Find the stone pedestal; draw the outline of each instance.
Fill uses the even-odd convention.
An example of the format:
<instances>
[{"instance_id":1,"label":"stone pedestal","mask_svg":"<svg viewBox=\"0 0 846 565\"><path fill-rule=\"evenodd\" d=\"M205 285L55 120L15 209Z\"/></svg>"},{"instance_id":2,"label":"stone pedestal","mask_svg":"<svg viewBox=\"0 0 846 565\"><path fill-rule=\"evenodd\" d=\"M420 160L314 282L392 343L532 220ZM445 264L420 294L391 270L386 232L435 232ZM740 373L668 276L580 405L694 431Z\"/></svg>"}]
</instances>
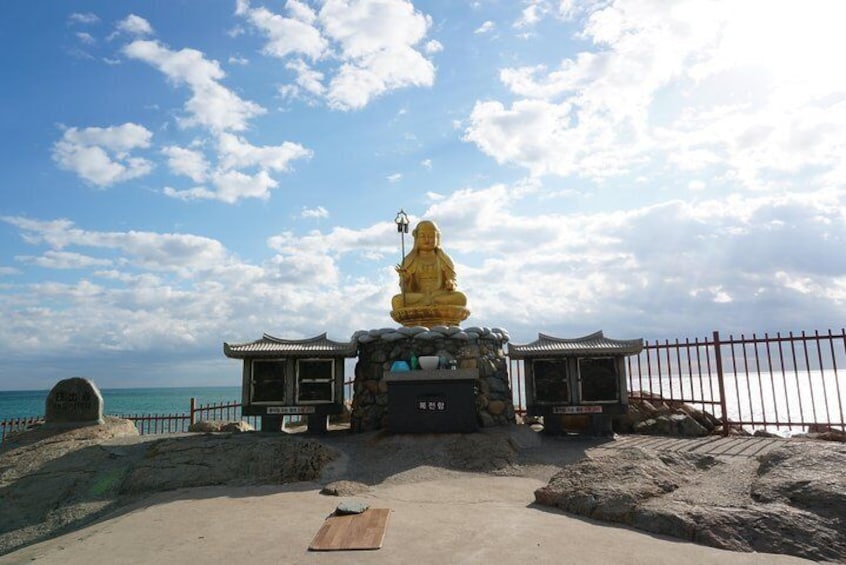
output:
<instances>
[{"instance_id":1,"label":"stone pedestal","mask_svg":"<svg viewBox=\"0 0 846 565\"><path fill-rule=\"evenodd\" d=\"M474 387L474 409L478 426L485 427L515 423L513 404L507 370L507 360L502 348L509 338L506 330L474 327L463 329L456 326L437 326L432 328L414 327L387 328L356 332L352 338L358 348L358 361L356 365L352 403L351 426L352 431L367 431L388 428L389 392L386 376L395 361L404 361L410 364L412 356L437 355L448 363L453 362L460 369L471 369L477 371Z\"/></svg>"}]
</instances>

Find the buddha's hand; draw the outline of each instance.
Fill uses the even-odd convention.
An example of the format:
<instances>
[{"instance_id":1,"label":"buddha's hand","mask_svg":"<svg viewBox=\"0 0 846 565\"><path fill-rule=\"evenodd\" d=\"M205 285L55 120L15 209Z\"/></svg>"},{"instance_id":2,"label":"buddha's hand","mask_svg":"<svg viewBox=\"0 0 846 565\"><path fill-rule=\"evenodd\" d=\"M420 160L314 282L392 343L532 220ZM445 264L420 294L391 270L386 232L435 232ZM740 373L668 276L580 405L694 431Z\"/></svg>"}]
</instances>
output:
<instances>
[{"instance_id":1,"label":"buddha's hand","mask_svg":"<svg viewBox=\"0 0 846 565\"><path fill-rule=\"evenodd\" d=\"M456 282L453 280L447 280L444 282L444 286L445 290L450 291L455 291L456 287Z\"/></svg>"},{"instance_id":2,"label":"buddha's hand","mask_svg":"<svg viewBox=\"0 0 846 565\"><path fill-rule=\"evenodd\" d=\"M403 289L407 285L409 278L408 270L400 265L395 265L395 269L399 276L400 285Z\"/></svg>"}]
</instances>

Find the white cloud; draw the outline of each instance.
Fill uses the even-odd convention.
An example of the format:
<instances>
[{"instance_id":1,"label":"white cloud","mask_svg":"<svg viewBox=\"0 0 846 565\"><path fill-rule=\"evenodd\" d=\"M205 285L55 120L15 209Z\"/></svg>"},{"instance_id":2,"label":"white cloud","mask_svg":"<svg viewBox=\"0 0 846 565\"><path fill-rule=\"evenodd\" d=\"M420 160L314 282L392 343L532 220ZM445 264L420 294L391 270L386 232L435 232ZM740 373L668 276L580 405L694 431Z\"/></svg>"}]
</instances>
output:
<instances>
[{"instance_id":1,"label":"white cloud","mask_svg":"<svg viewBox=\"0 0 846 565\"><path fill-rule=\"evenodd\" d=\"M184 200L214 199L231 204L245 198L269 199L271 190L278 187L280 183L269 174L290 171L293 160L310 158L313 152L296 143L284 142L277 146L254 146L241 137L228 133L220 133L217 139L215 166L209 162L201 148L166 147L163 152L168 158L168 163L172 172L189 177L195 183L209 183L212 188L202 185L183 190L167 185L162 192L167 196Z\"/></svg>"},{"instance_id":2,"label":"white cloud","mask_svg":"<svg viewBox=\"0 0 846 565\"><path fill-rule=\"evenodd\" d=\"M43 359L45 349L61 357L74 356L81 350L88 356L117 351L155 352L157 356L171 352L196 356L196 351L219 351L221 340L239 341L251 339L264 330L296 336L313 336L316 328L334 327L330 337L346 340L353 328L385 313L373 296L381 292L377 283L347 279L341 284L335 260L323 250L306 250L301 246L285 246L258 265L240 261L215 240L188 234L163 234L148 232L104 232L85 230L66 220L46 221L9 217L2 220L17 228L28 243L52 247L45 255L82 262L76 248L85 248L87 257L101 252L113 257L113 268L91 264L92 271L65 282L49 281L17 285L0 305L0 314L5 322L0 327L0 347L7 360L37 354ZM2 344L15 344L13 349Z\"/></svg>"},{"instance_id":3,"label":"white cloud","mask_svg":"<svg viewBox=\"0 0 846 565\"><path fill-rule=\"evenodd\" d=\"M234 170L212 172L210 180L215 189L209 189L203 186L181 190L170 187L165 187L162 192L167 196L187 201L205 199L217 200L231 204L245 198L257 198L266 201L270 196L270 191L278 186L278 182L272 178L266 171L262 170L255 174L249 174Z\"/></svg>"},{"instance_id":4,"label":"white cloud","mask_svg":"<svg viewBox=\"0 0 846 565\"><path fill-rule=\"evenodd\" d=\"M96 14L92 13L72 13L68 19L69 23L74 24L90 25L98 23L100 19Z\"/></svg>"},{"instance_id":5,"label":"white cloud","mask_svg":"<svg viewBox=\"0 0 846 565\"><path fill-rule=\"evenodd\" d=\"M206 180L210 166L203 152L199 150L183 148L176 146L168 146L161 151L168 159L168 164L172 172L179 175L187 176L195 182L203 182Z\"/></svg>"},{"instance_id":6,"label":"white cloud","mask_svg":"<svg viewBox=\"0 0 846 565\"><path fill-rule=\"evenodd\" d=\"M252 167L258 166L264 170L281 171L288 171L292 160L312 157L312 152L298 144L290 142L285 142L277 146L255 146L250 144L242 138L225 132L218 137L218 148L221 164L224 169Z\"/></svg>"},{"instance_id":7,"label":"white cloud","mask_svg":"<svg viewBox=\"0 0 846 565\"><path fill-rule=\"evenodd\" d=\"M514 163L536 174L577 175L598 179L624 174L649 163L667 163L686 171L705 169L735 178L748 188L775 189L787 174L799 182L834 183L846 181L846 173L838 156L846 138L846 108L839 94L846 90L846 77L829 69L839 68L836 54L846 49L846 38L836 26L845 11L838 2L814 2L802 10L764 2L703 2L656 3L643 0L619 0L574 6L563 2L557 12L581 25L580 38L591 43L592 47L564 60L555 68L532 66L502 69L500 77L515 99L477 101L464 136L502 164ZM555 12L550 2L531 2L532 14L524 23ZM551 115L549 122L536 118L542 108ZM767 12L768 26L759 25L762 12Z\"/></svg>"},{"instance_id":8,"label":"white cloud","mask_svg":"<svg viewBox=\"0 0 846 565\"><path fill-rule=\"evenodd\" d=\"M534 339L537 331L574 337L601 328L614 337L699 336L715 328L726 331L762 331L841 324L846 307L846 191L832 189L781 195L751 193L686 202L676 200L612 211L521 213L517 200L540 197L543 193L501 184L429 196L430 206L418 217L435 218L442 229L444 249L455 259L459 288L469 296L470 324L504 326L518 343ZM400 246L391 220L353 229L340 226L299 235L286 231L268 239L268 256L253 263L241 261L217 240L189 234L92 231L65 220L48 221L6 216L3 221L17 229L28 245L47 247L38 260L90 270L35 284L18 282L0 305L0 344L16 344L1 351L8 358L43 353L49 335L51 352L65 356L81 349L88 355L106 351L218 351L221 340L248 341L267 331L293 337L314 335L330 327L334 338L344 340L357 329L392 325L387 314L391 297L398 289L392 267ZM349 256L368 266L361 278L352 277L339 266Z\"/></svg>"},{"instance_id":9,"label":"white cloud","mask_svg":"<svg viewBox=\"0 0 846 565\"><path fill-rule=\"evenodd\" d=\"M153 133L142 126L132 123L105 128L93 127L82 129L73 127L66 129L61 140L55 143L53 147L52 156L59 166L75 173L88 182L101 187L105 187L121 182L146 175L152 170L153 164L144 158L132 156L131 150L149 148Z\"/></svg>"},{"instance_id":10,"label":"white cloud","mask_svg":"<svg viewBox=\"0 0 846 565\"><path fill-rule=\"evenodd\" d=\"M295 0L291 0L286 3L287 18L274 13L263 7L257 8L250 8L248 1L238 0L236 14L245 17L249 22L266 36L268 40L263 49L264 54L282 59L291 54L304 55L314 61L323 57L329 48L329 43L314 26L316 15L308 5Z\"/></svg>"},{"instance_id":11,"label":"white cloud","mask_svg":"<svg viewBox=\"0 0 846 565\"><path fill-rule=\"evenodd\" d=\"M403 175L400 173L394 173L389 175L385 178L391 183L395 183L398 182L402 179Z\"/></svg>"},{"instance_id":12,"label":"white cloud","mask_svg":"<svg viewBox=\"0 0 846 565\"><path fill-rule=\"evenodd\" d=\"M134 14L131 14L117 24L117 29L122 32L135 36L145 36L154 34L154 30L147 20Z\"/></svg>"},{"instance_id":13,"label":"white cloud","mask_svg":"<svg viewBox=\"0 0 846 565\"><path fill-rule=\"evenodd\" d=\"M429 170L431 170L432 166L432 160L428 158L421 161L421 166Z\"/></svg>"},{"instance_id":14,"label":"white cloud","mask_svg":"<svg viewBox=\"0 0 846 565\"><path fill-rule=\"evenodd\" d=\"M96 43L96 39L90 34L85 32L76 32L76 36L82 44L89 45L93 45Z\"/></svg>"},{"instance_id":15,"label":"white cloud","mask_svg":"<svg viewBox=\"0 0 846 565\"><path fill-rule=\"evenodd\" d=\"M108 266L112 264L111 260L92 257L78 253L49 250L39 257L23 256L16 257L16 259L28 264L36 265L40 267L54 269L87 269L87 268Z\"/></svg>"},{"instance_id":16,"label":"white cloud","mask_svg":"<svg viewBox=\"0 0 846 565\"><path fill-rule=\"evenodd\" d=\"M266 170L262 170L255 174L249 174L233 170L216 173L213 177L213 182L215 190L211 197L227 203L233 203L243 198L258 198L264 200L269 199L270 191L278 186L278 182L269 176Z\"/></svg>"},{"instance_id":17,"label":"white cloud","mask_svg":"<svg viewBox=\"0 0 846 565\"><path fill-rule=\"evenodd\" d=\"M325 92L326 88L323 84L324 74L311 67L306 63L300 59L296 59L285 64L286 68L295 72L297 77L294 84L287 84L280 87L280 94L284 97L302 97L307 99L311 96L316 97L322 96Z\"/></svg>"},{"instance_id":18,"label":"white cloud","mask_svg":"<svg viewBox=\"0 0 846 565\"><path fill-rule=\"evenodd\" d=\"M55 252L71 247L119 251L124 254L124 259L135 267L157 271L170 271L186 276L190 273L225 266L230 259L229 255L220 243L209 238L187 234L164 234L138 231L114 232L90 231L75 227L74 223L68 220L43 221L17 217L3 217L4 221L18 228L27 243L48 245ZM54 263L87 262L91 265L103 266L109 263L71 252L45 254L45 258L52 259Z\"/></svg>"},{"instance_id":19,"label":"white cloud","mask_svg":"<svg viewBox=\"0 0 846 565\"><path fill-rule=\"evenodd\" d=\"M300 218L319 219L328 218L329 214L328 210L322 206L318 206L315 208L309 208L303 207L303 208L300 214Z\"/></svg>"},{"instance_id":20,"label":"white cloud","mask_svg":"<svg viewBox=\"0 0 846 565\"><path fill-rule=\"evenodd\" d=\"M439 41L435 40L429 40L425 45L424 49L427 54L432 54L437 53L443 51L444 47Z\"/></svg>"},{"instance_id":21,"label":"white cloud","mask_svg":"<svg viewBox=\"0 0 846 565\"><path fill-rule=\"evenodd\" d=\"M521 28L531 27L540 21L543 16L549 9L548 2L541 0L530 0L527 5L522 10L520 18L514 23L514 27Z\"/></svg>"},{"instance_id":22,"label":"white cloud","mask_svg":"<svg viewBox=\"0 0 846 565\"><path fill-rule=\"evenodd\" d=\"M226 77L217 61L206 59L202 52L189 48L173 51L156 41L137 40L124 47L123 52L129 57L147 62L159 70L174 84L188 86L193 93L185 106L188 115L177 121L183 127L201 126L216 135L216 155L208 155L201 142L194 147L169 146L162 149L172 173L190 178L195 185L189 189L168 185L161 191L167 196L184 200L214 199L233 204L243 198L268 199L272 190L280 185L270 174L290 171L292 161L311 157L312 152L299 144L286 141L277 146L254 146L243 137L230 133L246 130L251 119L265 113L265 109L255 103L242 99L219 82ZM310 86L303 81L305 89Z\"/></svg>"},{"instance_id":23,"label":"white cloud","mask_svg":"<svg viewBox=\"0 0 846 565\"><path fill-rule=\"evenodd\" d=\"M476 34L484 34L493 31L495 27L495 23L491 20L487 20L480 25L474 32Z\"/></svg>"},{"instance_id":24,"label":"white cloud","mask_svg":"<svg viewBox=\"0 0 846 565\"><path fill-rule=\"evenodd\" d=\"M312 96L324 97L330 108L344 110L361 109L374 98L392 90L412 86L432 86L434 79L434 65L415 48L424 39L431 24L430 17L420 14L408 0L327 0L316 13L306 4L292 0L286 3L284 15L275 14L264 8L252 8L246 0L239 0L236 11L268 39L262 51L269 56L294 60L286 66L296 74L295 84L283 85L280 90L283 95L296 97L306 93ZM429 55L443 48L437 41L431 40L422 47Z\"/></svg>"},{"instance_id":25,"label":"white cloud","mask_svg":"<svg viewBox=\"0 0 846 565\"><path fill-rule=\"evenodd\" d=\"M155 67L168 77L175 85L187 85L193 94L186 104L188 116L178 121L183 127L202 126L217 132L226 131L241 131L245 129L249 120L266 112L264 108L253 102L241 99L238 95L223 86L219 82L226 76L217 61L206 59L202 52L188 48L177 51L170 50L156 41L144 40L136 40L123 48L124 54L133 59L141 60Z\"/></svg>"},{"instance_id":26,"label":"white cloud","mask_svg":"<svg viewBox=\"0 0 846 565\"><path fill-rule=\"evenodd\" d=\"M245 66L249 64L249 59L242 57L230 56L228 60L229 64L232 65Z\"/></svg>"}]
</instances>

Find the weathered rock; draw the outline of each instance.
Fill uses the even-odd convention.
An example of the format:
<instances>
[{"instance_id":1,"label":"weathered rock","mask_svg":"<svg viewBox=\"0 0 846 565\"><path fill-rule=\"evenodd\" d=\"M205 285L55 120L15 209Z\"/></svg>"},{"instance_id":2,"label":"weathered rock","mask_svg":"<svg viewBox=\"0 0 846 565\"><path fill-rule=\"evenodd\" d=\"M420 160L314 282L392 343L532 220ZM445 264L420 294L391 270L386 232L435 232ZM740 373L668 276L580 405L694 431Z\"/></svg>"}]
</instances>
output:
<instances>
[{"instance_id":1,"label":"weathered rock","mask_svg":"<svg viewBox=\"0 0 846 565\"><path fill-rule=\"evenodd\" d=\"M755 459L733 458L723 460L692 453L656 453L634 448L617 450L588 458L565 468L535 493L536 502L594 518L623 523L640 529L726 549L790 554L810 559L846 562L846 540L842 534L846 518L846 478L842 471L846 463L846 446L796 442Z\"/></svg>"},{"instance_id":2,"label":"weathered rock","mask_svg":"<svg viewBox=\"0 0 846 565\"><path fill-rule=\"evenodd\" d=\"M844 443L846 440L846 431L831 427L830 425L824 424L813 424L808 427L808 432L804 434L800 434L795 437L799 437Z\"/></svg>"},{"instance_id":3,"label":"weathered rock","mask_svg":"<svg viewBox=\"0 0 846 565\"><path fill-rule=\"evenodd\" d=\"M196 486L274 484L316 479L322 470L336 455L333 450L312 440L303 440L284 434L194 435L163 439L137 436L137 431L131 421L107 417L102 425L57 430L44 426L3 442L0 457L0 554L39 540L66 528L82 525L122 504L153 492Z\"/></svg>"},{"instance_id":4,"label":"weathered rock","mask_svg":"<svg viewBox=\"0 0 846 565\"><path fill-rule=\"evenodd\" d=\"M49 438L58 445L72 446L74 442L91 442L120 437L138 436L139 433L134 423L130 420L109 416L104 416L103 424L78 427L56 427L44 425L39 425L27 430L10 434L6 438L0 445L0 453L37 443Z\"/></svg>"},{"instance_id":5,"label":"weathered rock","mask_svg":"<svg viewBox=\"0 0 846 565\"><path fill-rule=\"evenodd\" d=\"M829 515L846 524L846 476L843 472L846 467L846 451L838 446L809 445L803 442L761 456L757 480L752 484L751 497L758 502L778 502L811 511L817 514Z\"/></svg>"},{"instance_id":6,"label":"weathered rock","mask_svg":"<svg viewBox=\"0 0 846 565\"><path fill-rule=\"evenodd\" d=\"M203 432L207 433L220 432L233 432L237 433L241 432L254 431L253 426L246 422L240 420L236 421L208 420L201 420L193 423L189 427L189 432Z\"/></svg>"},{"instance_id":7,"label":"weathered rock","mask_svg":"<svg viewBox=\"0 0 846 565\"><path fill-rule=\"evenodd\" d=\"M828 441L833 441L842 443L846 442L846 432L839 430L833 430L825 432L817 434L817 439Z\"/></svg>"},{"instance_id":8,"label":"weathered rock","mask_svg":"<svg viewBox=\"0 0 846 565\"><path fill-rule=\"evenodd\" d=\"M367 504L359 501L344 501L337 506L335 512L336 515L341 515L360 514L366 511L370 507Z\"/></svg>"},{"instance_id":9,"label":"weathered rock","mask_svg":"<svg viewBox=\"0 0 846 565\"><path fill-rule=\"evenodd\" d=\"M634 425L634 429L635 433L651 435L671 435L674 427L667 416L660 416L656 418L650 418Z\"/></svg>"},{"instance_id":10,"label":"weathered rock","mask_svg":"<svg viewBox=\"0 0 846 565\"><path fill-rule=\"evenodd\" d=\"M321 494L331 496L353 496L370 491L370 487L366 484L354 481L344 480L339 480L328 484L321 489Z\"/></svg>"},{"instance_id":11,"label":"weathered rock","mask_svg":"<svg viewBox=\"0 0 846 565\"><path fill-rule=\"evenodd\" d=\"M295 439L289 436L246 435L237 437L250 437L252 441L237 441L234 436L197 436L185 438L165 439L150 444L143 461L129 472L121 488L121 492L131 494L180 488L215 485L281 484L316 479L322 467L334 457L333 453L316 441Z\"/></svg>"},{"instance_id":12,"label":"weathered rock","mask_svg":"<svg viewBox=\"0 0 846 565\"><path fill-rule=\"evenodd\" d=\"M712 457L683 453L665 453L657 454L636 448L617 451L612 455L589 457L576 465L568 467L554 476L548 485L534 492L537 503L558 507L564 510L602 520L625 522L628 514L642 501L671 492L693 479L697 472L717 463Z\"/></svg>"},{"instance_id":13,"label":"weathered rock","mask_svg":"<svg viewBox=\"0 0 846 565\"><path fill-rule=\"evenodd\" d=\"M720 422L711 414L688 404L678 401L666 401L658 394L641 391L630 393L628 409L625 415L615 417L613 421L613 429L618 433L635 433L651 435L661 435L691 437L698 437L721 432Z\"/></svg>"},{"instance_id":14,"label":"weathered rock","mask_svg":"<svg viewBox=\"0 0 846 565\"><path fill-rule=\"evenodd\" d=\"M677 435L685 437L701 437L709 434L709 430L702 426L697 420L685 413L679 413L669 416L674 425L674 435Z\"/></svg>"},{"instance_id":15,"label":"weathered rock","mask_svg":"<svg viewBox=\"0 0 846 565\"><path fill-rule=\"evenodd\" d=\"M487 403L487 409L490 414L496 416L501 414L505 411L506 403L500 400L492 400Z\"/></svg>"}]
</instances>

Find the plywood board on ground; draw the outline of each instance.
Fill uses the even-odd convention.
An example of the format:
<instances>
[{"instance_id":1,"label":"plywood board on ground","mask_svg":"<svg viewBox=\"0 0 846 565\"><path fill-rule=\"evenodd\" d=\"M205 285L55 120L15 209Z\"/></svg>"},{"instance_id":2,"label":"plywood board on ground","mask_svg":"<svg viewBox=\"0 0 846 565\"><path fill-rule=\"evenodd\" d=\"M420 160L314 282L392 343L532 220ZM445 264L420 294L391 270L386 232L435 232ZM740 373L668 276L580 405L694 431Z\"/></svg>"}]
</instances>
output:
<instances>
[{"instance_id":1,"label":"plywood board on ground","mask_svg":"<svg viewBox=\"0 0 846 565\"><path fill-rule=\"evenodd\" d=\"M328 517L312 541L309 550L316 551L362 550L372 550L381 548L385 536L390 508L371 508L362 513Z\"/></svg>"}]
</instances>

